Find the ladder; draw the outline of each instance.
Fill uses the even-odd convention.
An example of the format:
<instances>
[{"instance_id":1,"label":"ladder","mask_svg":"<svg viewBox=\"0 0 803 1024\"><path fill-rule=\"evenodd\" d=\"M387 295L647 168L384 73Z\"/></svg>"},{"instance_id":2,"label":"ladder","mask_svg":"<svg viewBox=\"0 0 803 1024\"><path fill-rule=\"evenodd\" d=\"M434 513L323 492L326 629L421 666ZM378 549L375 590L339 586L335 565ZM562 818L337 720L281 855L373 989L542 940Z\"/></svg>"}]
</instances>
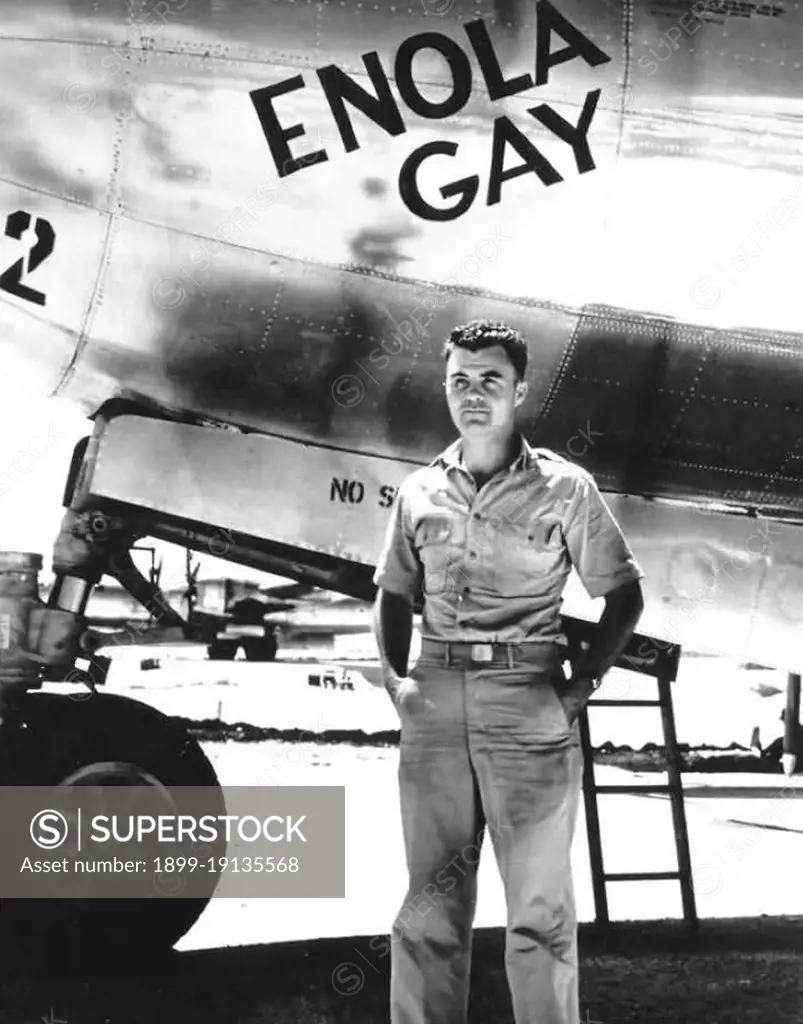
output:
<instances>
[{"instance_id":1,"label":"ladder","mask_svg":"<svg viewBox=\"0 0 803 1024\"><path fill-rule=\"evenodd\" d=\"M677 741L670 686L677 676L681 650L680 646L635 633L614 665L618 668L653 677L657 680L658 699L591 699L578 719L584 759L583 790L597 925L608 927L610 923L606 884L621 881L677 880L680 885L684 922L689 930L697 930L698 922L694 893L690 852L681 775L682 767ZM669 794L675 836L678 871L608 873L604 868L598 805L598 794L658 794ZM588 719L588 709L600 706L631 707L658 707L661 713L667 764L668 783L649 785L597 785ZM592 640L597 627L595 623L563 616L563 628L568 642L568 657L572 662Z\"/></svg>"}]
</instances>

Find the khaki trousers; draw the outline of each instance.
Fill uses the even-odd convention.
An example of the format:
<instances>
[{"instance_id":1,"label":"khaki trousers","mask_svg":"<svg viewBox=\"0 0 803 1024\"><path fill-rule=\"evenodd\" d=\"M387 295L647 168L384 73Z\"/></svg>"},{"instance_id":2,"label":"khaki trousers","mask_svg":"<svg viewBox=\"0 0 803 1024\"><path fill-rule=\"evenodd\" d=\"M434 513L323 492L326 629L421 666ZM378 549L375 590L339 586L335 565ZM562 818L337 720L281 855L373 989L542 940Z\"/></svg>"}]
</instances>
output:
<instances>
[{"instance_id":1,"label":"khaki trousers","mask_svg":"<svg viewBox=\"0 0 803 1024\"><path fill-rule=\"evenodd\" d=\"M570 728L556 690L564 679L557 646L544 644L539 652L505 667L485 667L424 653L411 673L419 692L406 696L399 709L401 724L399 779L403 831L410 888L392 931L390 1024L466 1024L480 844L487 828L504 886L507 910L505 964L516 1024L579 1024L576 916L570 856L582 782L582 760L577 723Z\"/></svg>"}]
</instances>

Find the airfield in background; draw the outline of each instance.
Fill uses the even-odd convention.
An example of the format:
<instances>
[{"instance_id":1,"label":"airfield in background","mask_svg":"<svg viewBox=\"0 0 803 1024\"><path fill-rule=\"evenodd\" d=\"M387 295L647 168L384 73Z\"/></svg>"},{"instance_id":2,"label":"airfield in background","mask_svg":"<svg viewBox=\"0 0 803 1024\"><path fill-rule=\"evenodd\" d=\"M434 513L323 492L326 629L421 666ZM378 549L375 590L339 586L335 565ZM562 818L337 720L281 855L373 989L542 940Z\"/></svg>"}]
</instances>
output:
<instances>
[{"instance_id":1,"label":"airfield in background","mask_svg":"<svg viewBox=\"0 0 803 1024\"><path fill-rule=\"evenodd\" d=\"M406 880L397 791L398 746L371 741L371 734L398 730L399 720L384 690L353 666L361 654L372 654L371 637L342 637L336 653L352 660L348 670L336 659L287 648L274 663L210 662L200 646L116 648L106 687L196 723L220 720L222 739L201 741L223 785L345 786L346 792L346 899L214 899L196 925L177 945L182 950L353 935L386 935L405 896ZM803 777L743 771L683 775L699 917L803 914L803 888L795 882L803 852ZM770 669L745 669L725 658L683 657L673 695L679 743L724 747L737 742L747 759L752 728L758 725L765 745L780 734L784 676ZM611 872L675 870L676 865L670 806L665 796L604 795L599 797L605 867ZM683 916L677 881L612 883L607 889L612 920L644 920ZM647 743L663 743L658 709L600 708L591 710L592 744L628 745L637 750ZM504 896L490 846L486 841L481 858L476 926L499 926L505 922ZM583 813L572 852L580 921L594 920L594 907ZM654 696L651 679L612 671L599 696L614 698ZM243 742L232 738L236 723L279 730L304 729L303 743L277 739ZM665 775L597 765L597 782L661 783ZM330 730L352 731L355 742L318 743L314 736ZM375 662L365 661L365 673L375 678Z\"/></svg>"}]
</instances>

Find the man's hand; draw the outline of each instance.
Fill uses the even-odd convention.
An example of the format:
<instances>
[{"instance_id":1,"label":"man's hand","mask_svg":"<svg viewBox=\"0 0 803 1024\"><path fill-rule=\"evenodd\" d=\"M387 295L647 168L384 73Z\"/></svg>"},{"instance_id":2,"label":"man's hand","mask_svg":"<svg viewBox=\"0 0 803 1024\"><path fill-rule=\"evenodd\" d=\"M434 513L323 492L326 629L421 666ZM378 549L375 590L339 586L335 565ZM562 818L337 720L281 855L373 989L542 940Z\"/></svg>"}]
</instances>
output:
<instances>
[{"instance_id":1,"label":"man's hand","mask_svg":"<svg viewBox=\"0 0 803 1024\"><path fill-rule=\"evenodd\" d=\"M559 697L570 725L574 724L588 701L595 688L595 678L588 673L582 671L574 673Z\"/></svg>"},{"instance_id":2,"label":"man's hand","mask_svg":"<svg viewBox=\"0 0 803 1024\"><path fill-rule=\"evenodd\" d=\"M417 681L409 676L402 676L394 675L388 677L385 682L385 686L397 711L401 715L402 711L408 711L414 713L427 710L433 707L432 701L422 695Z\"/></svg>"},{"instance_id":3,"label":"man's hand","mask_svg":"<svg viewBox=\"0 0 803 1024\"><path fill-rule=\"evenodd\" d=\"M570 723L575 721L600 681L615 663L630 639L643 609L643 598L639 581L634 581L622 585L604 595L605 607L593 640L572 664L572 676L560 697Z\"/></svg>"}]
</instances>

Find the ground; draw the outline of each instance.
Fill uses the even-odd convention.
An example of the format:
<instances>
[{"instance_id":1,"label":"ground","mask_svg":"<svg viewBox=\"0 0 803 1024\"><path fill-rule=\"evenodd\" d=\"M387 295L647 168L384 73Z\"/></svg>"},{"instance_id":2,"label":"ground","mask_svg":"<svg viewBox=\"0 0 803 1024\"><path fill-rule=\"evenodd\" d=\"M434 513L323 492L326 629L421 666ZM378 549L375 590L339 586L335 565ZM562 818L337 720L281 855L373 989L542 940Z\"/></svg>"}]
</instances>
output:
<instances>
[{"instance_id":1,"label":"ground","mask_svg":"<svg viewBox=\"0 0 803 1024\"><path fill-rule=\"evenodd\" d=\"M404 896L406 885L396 788L398 721L384 692L364 682L353 690L322 690L307 683L311 665L221 664L178 661L152 671L118 672L108 687L184 718L210 757L224 786L343 786L346 790L346 898L215 899L170 956L158 963L120 965L112 975L90 964L52 967L33 978L19 973L0 949L0 1024L370 1024L387 1021L389 958L376 952ZM582 812L572 858L581 927L581 1020L577 1024L787 1024L803 1022L803 917L764 916L803 914L799 869L803 847L803 777L787 780L745 749L755 723L767 740L776 735L781 695L763 698L754 690L756 674L690 658L674 691L678 735L687 745L684 781L700 930L694 938L668 917L681 912L678 882L619 883L608 890L614 929L606 935L593 931L594 906ZM666 797L645 795L606 796L601 818L608 870L666 870L674 866L672 821ZM513 1024L502 957L504 908L501 885L491 854L481 860L470 1024ZM596 712L593 732L599 781L661 781L660 721L645 712L602 708Z\"/></svg>"},{"instance_id":2,"label":"ground","mask_svg":"<svg viewBox=\"0 0 803 1024\"><path fill-rule=\"evenodd\" d=\"M174 953L164 961L146 968L128 964L111 974L65 966L62 980L55 971L33 982L18 974L2 983L0 1024L172 1024L372 1024L387 1021L388 959L379 960L365 938L339 938L305 942ZM676 921L616 925L613 933L595 933L591 926L581 926L581 1024L658 1024L797 1024L803 1017L803 918L761 918L702 922L697 937L690 937ZM476 932L470 1024L513 1024L502 962L502 929L481 929ZM354 994L337 994L332 976L352 981L339 987ZM359 984L358 963L367 967ZM336 976L338 966L348 967Z\"/></svg>"}]
</instances>

